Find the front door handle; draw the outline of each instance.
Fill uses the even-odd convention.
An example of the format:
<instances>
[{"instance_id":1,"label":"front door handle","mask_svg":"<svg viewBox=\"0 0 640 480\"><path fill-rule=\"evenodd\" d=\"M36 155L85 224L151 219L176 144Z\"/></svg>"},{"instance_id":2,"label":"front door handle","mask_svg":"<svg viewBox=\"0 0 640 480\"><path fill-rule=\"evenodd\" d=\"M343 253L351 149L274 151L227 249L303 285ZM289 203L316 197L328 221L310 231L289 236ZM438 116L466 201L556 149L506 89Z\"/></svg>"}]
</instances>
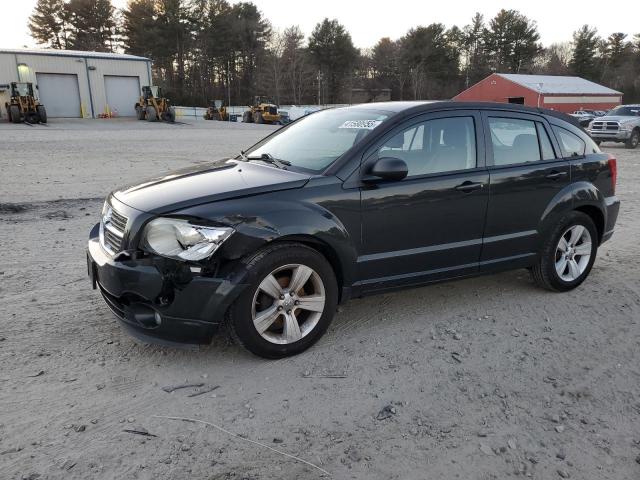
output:
<instances>
[{"instance_id":1,"label":"front door handle","mask_svg":"<svg viewBox=\"0 0 640 480\"><path fill-rule=\"evenodd\" d=\"M548 179L552 179L553 180L558 179L564 177L568 175L568 171L557 171L555 170L546 175L547 180Z\"/></svg>"},{"instance_id":2,"label":"front door handle","mask_svg":"<svg viewBox=\"0 0 640 480\"><path fill-rule=\"evenodd\" d=\"M459 191L461 191L465 193L469 193L476 190L482 189L484 185L483 183L477 182L466 181L461 184L456 186L455 189Z\"/></svg>"}]
</instances>

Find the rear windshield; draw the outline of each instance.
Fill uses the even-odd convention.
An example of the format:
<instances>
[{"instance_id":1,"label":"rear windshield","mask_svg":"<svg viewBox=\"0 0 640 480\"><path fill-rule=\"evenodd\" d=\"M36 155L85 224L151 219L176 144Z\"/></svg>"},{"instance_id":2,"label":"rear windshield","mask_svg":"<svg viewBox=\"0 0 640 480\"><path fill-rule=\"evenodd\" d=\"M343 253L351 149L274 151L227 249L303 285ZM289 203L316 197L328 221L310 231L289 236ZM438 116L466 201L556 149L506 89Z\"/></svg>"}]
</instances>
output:
<instances>
[{"instance_id":1,"label":"rear windshield","mask_svg":"<svg viewBox=\"0 0 640 480\"><path fill-rule=\"evenodd\" d=\"M341 108L324 110L310 115L295 122L280 133L268 139L256 148L247 152L250 157L254 157L266 154L279 160L290 162L290 167L312 172L322 172L337 159L353 146L361 141L390 116L388 112L354 108Z\"/></svg>"}]
</instances>

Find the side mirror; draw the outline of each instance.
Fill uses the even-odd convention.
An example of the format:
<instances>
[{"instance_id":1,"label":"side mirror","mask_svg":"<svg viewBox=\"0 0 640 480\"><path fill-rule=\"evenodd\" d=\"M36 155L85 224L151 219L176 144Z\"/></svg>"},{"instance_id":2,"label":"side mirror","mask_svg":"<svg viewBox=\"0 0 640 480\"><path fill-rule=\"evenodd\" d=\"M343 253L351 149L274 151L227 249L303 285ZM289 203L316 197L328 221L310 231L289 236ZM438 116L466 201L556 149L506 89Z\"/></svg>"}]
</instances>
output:
<instances>
[{"instance_id":1,"label":"side mirror","mask_svg":"<svg viewBox=\"0 0 640 480\"><path fill-rule=\"evenodd\" d=\"M393 157L382 157L377 160L368 171L369 177L362 179L365 181L370 180L380 179L398 181L404 179L408 173L408 168L406 162L401 159Z\"/></svg>"}]
</instances>

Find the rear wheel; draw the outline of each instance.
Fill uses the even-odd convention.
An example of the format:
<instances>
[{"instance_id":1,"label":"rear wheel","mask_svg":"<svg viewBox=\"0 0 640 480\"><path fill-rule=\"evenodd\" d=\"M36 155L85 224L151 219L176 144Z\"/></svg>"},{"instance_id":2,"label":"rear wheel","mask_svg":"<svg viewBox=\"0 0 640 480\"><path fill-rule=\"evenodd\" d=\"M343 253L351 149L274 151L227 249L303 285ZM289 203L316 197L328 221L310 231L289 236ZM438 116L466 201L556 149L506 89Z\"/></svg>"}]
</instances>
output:
<instances>
[{"instance_id":1,"label":"rear wheel","mask_svg":"<svg viewBox=\"0 0 640 480\"><path fill-rule=\"evenodd\" d=\"M147 106L146 109L146 117L147 121L151 122L155 122L158 120L157 115L157 113L155 107L151 106Z\"/></svg>"},{"instance_id":2,"label":"rear wheel","mask_svg":"<svg viewBox=\"0 0 640 480\"><path fill-rule=\"evenodd\" d=\"M266 123L265 122L261 113L260 112L256 112L255 117L255 123L260 124Z\"/></svg>"},{"instance_id":3,"label":"rear wheel","mask_svg":"<svg viewBox=\"0 0 640 480\"><path fill-rule=\"evenodd\" d=\"M252 114L250 111L246 111L243 113L242 122L245 123L252 123L253 121Z\"/></svg>"},{"instance_id":4,"label":"rear wheel","mask_svg":"<svg viewBox=\"0 0 640 480\"><path fill-rule=\"evenodd\" d=\"M249 286L227 311L227 325L233 339L255 354L267 358L279 358L299 353L313 345L327 329L334 315L337 303L337 284L333 270L324 257L316 251L303 245L289 243L274 245L264 249L247 260L248 280Z\"/></svg>"},{"instance_id":5,"label":"rear wheel","mask_svg":"<svg viewBox=\"0 0 640 480\"><path fill-rule=\"evenodd\" d=\"M19 123L22 121L19 107L16 105L11 105L9 109L11 121L14 123Z\"/></svg>"},{"instance_id":6,"label":"rear wheel","mask_svg":"<svg viewBox=\"0 0 640 480\"><path fill-rule=\"evenodd\" d=\"M143 120L145 119L145 115L144 111L140 105L137 105L135 108L136 112L136 116L138 120Z\"/></svg>"},{"instance_id":7,"label":"rear wheel","mask_svg":"<svg viewBox=\"0 0 640 480\"><path fill-rule=\"evenodd\" d=\"M45 107L41 105L40 104L37 108L38 118L39 116L39 121L46 124L47 122L47 115Z\"/></svg>"},{"instance_id":8,"label":"rear wheel","mask_svg":"<svg viewBox=\"0 0 640 480\"><path fill-rule=\"evenodd\" d=\"M553 229L549 233L541 251L537 262L531 270L535 282L541 287L555 291L567 291L577 287L586 279L592 267L596 257L598 241L598 236L596 228L591 218L582 212L573 211L564 215Z\"/></svg>"},{"instance_id":9,"label":"rear wheel","mask_svg":"<svg viewBox=\"0 0 640 480\"><path fill-rule=\"evenodd\" d=\"M634 129L630 137L625 143L625 147L631 149L635 149L640 143L640 130L636 129Z\"/></svg>"}]
</instances>

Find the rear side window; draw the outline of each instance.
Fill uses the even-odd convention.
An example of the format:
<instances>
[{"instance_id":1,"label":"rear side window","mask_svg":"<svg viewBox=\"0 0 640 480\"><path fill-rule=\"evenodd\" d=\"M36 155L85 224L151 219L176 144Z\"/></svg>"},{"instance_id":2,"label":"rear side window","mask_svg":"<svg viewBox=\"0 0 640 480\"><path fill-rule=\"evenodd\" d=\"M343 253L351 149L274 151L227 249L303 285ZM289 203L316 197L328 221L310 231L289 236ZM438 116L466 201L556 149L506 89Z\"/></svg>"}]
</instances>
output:
<instances>
[{"instance_id":1,"label":"rear side window","mask_svg":"<svg viewBox=\"0 0 640 480\"><path fill-rule=\"evenodd\" d=\"M489 124L493 148L494 165L498 166L539 161L541 157L535 121L510 118L489 118Z\"/></svg>"},{"instance_id":2,"label":"rear side window","mask_svg":"<svg viewBox=\"0 0 640 480\"><path fill-rule=\"evenodd\" d=\"M585 155L586 146L585 142L579 137L573 133L561 127L553 126L554 130L559 141L562 151L563 157L579 157Z\"/></svg>"}]
</instances>

